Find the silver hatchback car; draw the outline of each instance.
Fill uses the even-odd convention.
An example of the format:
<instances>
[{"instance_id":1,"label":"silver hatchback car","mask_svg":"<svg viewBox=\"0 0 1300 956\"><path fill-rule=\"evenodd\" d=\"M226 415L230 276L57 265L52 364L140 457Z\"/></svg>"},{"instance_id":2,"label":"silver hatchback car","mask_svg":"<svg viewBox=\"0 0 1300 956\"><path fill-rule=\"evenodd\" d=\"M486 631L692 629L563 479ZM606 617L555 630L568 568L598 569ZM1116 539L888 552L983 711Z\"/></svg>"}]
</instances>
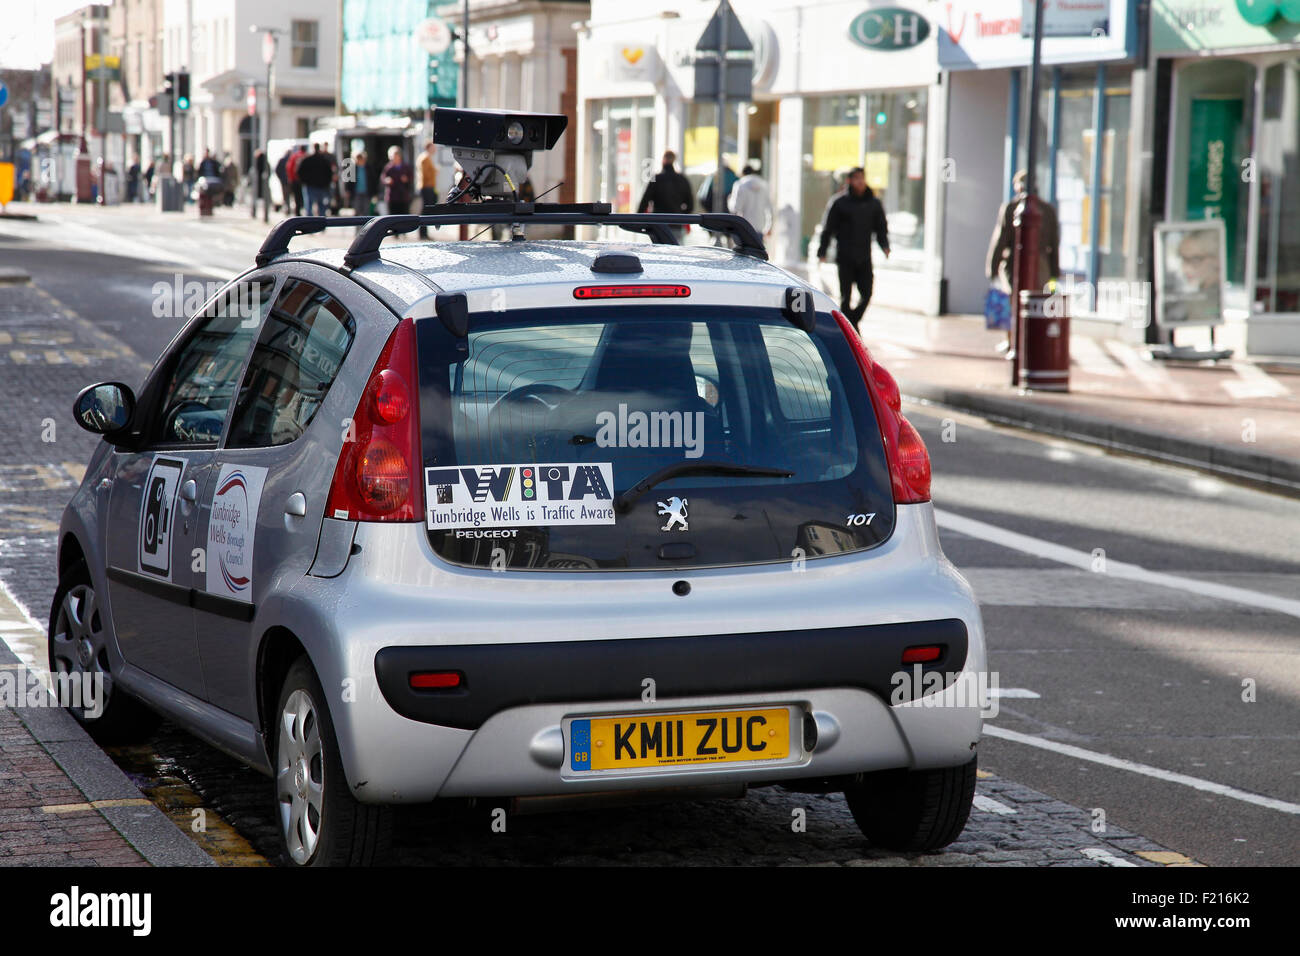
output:
<instances>
[{"instance_id":1,"label":"silver hatchback car","mask_svg":"<svg viewBox=\"0 0 1300 956\"><path fill-rule=\"evenodd\" d=\"M690 221L732 236L736 248L675 245L651 216L611 216L606 208L515 204L493 215L516 223L513 240L382 246L383 236L490 212L488 205L437 220L393 216L368 222L350 249L289 253L288 236L325 228L327 220L287 220L268 239L257 267L226 286L175 336L136 395L122 382L90 386L76 400L76 420L104 437L63 517L49 639L52 671L104 673L109 695L101 713L74 712L103 740L147 734L161 714L271 777L288 858L298 865L369 863L386 842L393 805L465 797L574 804L629 790L724 794L771 783L814 792L842 791L868 840L886 847L925 851L949 844L964 828L974 790L986 654L980 614L969 586L942 554L932 511L928 452L901 412L898 387L829 298L764 260L759 238L734 216L658 217L675 226ZM524 239L529 222L613 225L649 233L656 243Z\"/></svg>"}]
</instances>

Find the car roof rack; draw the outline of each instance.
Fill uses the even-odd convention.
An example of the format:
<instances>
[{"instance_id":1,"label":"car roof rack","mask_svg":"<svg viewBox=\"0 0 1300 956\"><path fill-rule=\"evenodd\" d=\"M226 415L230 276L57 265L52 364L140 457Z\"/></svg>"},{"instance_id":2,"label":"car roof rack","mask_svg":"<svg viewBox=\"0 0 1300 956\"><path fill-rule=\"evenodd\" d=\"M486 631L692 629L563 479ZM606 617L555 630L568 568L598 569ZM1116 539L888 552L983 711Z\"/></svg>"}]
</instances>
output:
<instances>
[{"instance_id":1,"label":"car roof rack","mask_svg":"<svg viewBox=\"0 0 1300 956\"><path fill-rule=\"evenodd\" d=\"M288 251L289 242L296 236L318 233L333 227L361 227L372 221L373 217L363 216L341 217L315 217L300 216L288 218L276 224L268 234L255 258L256 267L264 267L274 259Z\"/></svg>"},{"instance_id":2,"label":"car roof rack","mask_svg":"<svg viewBox=\"0 0 1300 956\"><path fill-rule=\"evenodd\" d=\"M440 204L419 215L393 215L374 217L294 217L277 224L268 235L255 259L259 268L288 251L289 241L296 236L320 232L328 228L362 228L350 245L344 260L345 267L353 269L379 258L380 244L388 236L408 233L418 228L465 224L492 225L615 225L625 230L645 234L656 244L678 244L673 227L691 225L731 237L736 253L764 260L768 258L761 236L747 220L734 214L613 213L609 203L564 204L503 201L495 202Z\"/></svg>"}]
</instances>

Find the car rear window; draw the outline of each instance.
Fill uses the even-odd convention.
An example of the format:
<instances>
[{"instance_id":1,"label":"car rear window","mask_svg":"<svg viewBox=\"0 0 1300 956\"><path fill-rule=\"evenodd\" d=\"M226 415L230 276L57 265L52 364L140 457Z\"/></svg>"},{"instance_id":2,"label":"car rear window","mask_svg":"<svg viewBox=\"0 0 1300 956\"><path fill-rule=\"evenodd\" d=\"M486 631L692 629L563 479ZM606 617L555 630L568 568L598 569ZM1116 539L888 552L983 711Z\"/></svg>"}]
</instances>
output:
<instances>
[{"instance_id":1,"label":"car rear window","mask_svg":"<svg viewBox=\"0 0 1300 956\"><path fill-rule=\"evenodd\" d=\"M850 349L830 315L820 315L812 333L793 326L777 310L677 305L593 306L475 314L467 337L459 340L436 318L417 323L428 531L438 555L457 564L505 569L659 569L803 561L877 546L892 533L894 514L888 470L871 403Z\"/></svg>"}]
</instances>

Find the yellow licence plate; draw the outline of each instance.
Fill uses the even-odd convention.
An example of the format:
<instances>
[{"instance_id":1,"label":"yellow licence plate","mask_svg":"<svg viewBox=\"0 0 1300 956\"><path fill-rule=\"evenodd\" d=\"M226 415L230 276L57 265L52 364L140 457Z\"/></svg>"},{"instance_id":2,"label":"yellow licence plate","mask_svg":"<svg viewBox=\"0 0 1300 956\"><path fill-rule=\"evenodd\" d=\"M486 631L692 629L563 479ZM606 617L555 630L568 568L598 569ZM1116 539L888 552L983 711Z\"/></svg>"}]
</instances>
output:
<instances>
[{"instance_id":1,"label":"yellow licence plate","mask_svg":"<svg viewBox=\"0 0 1300 956\"><path fill-rule=\"evenodd\" d=\"M570 768L575 771L620 769L781 759L789 755L789 711L785 708L776 709L574 719L570 725Z\"/></svg>"}]
</instances>

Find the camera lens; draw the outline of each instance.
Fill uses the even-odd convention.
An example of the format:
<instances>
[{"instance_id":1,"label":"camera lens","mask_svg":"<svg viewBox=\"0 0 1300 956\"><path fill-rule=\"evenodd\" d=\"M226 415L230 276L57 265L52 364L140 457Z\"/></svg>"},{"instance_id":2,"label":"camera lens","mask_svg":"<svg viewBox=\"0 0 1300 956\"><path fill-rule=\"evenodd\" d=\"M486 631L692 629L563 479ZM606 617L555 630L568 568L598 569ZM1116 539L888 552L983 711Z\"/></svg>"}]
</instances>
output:
<instances>
[{"instance_id":1,"label":"camera lens","mask_svg":"<svg viewBox=\"0 0 1300 956\"><path fill-rule=\"evenodd\" d=\"M505 132L505 139L512 145L518 145L523 142L524 132L524 128L522 123L516 120L508 125Z\"/></svg>"}]
</instances>

